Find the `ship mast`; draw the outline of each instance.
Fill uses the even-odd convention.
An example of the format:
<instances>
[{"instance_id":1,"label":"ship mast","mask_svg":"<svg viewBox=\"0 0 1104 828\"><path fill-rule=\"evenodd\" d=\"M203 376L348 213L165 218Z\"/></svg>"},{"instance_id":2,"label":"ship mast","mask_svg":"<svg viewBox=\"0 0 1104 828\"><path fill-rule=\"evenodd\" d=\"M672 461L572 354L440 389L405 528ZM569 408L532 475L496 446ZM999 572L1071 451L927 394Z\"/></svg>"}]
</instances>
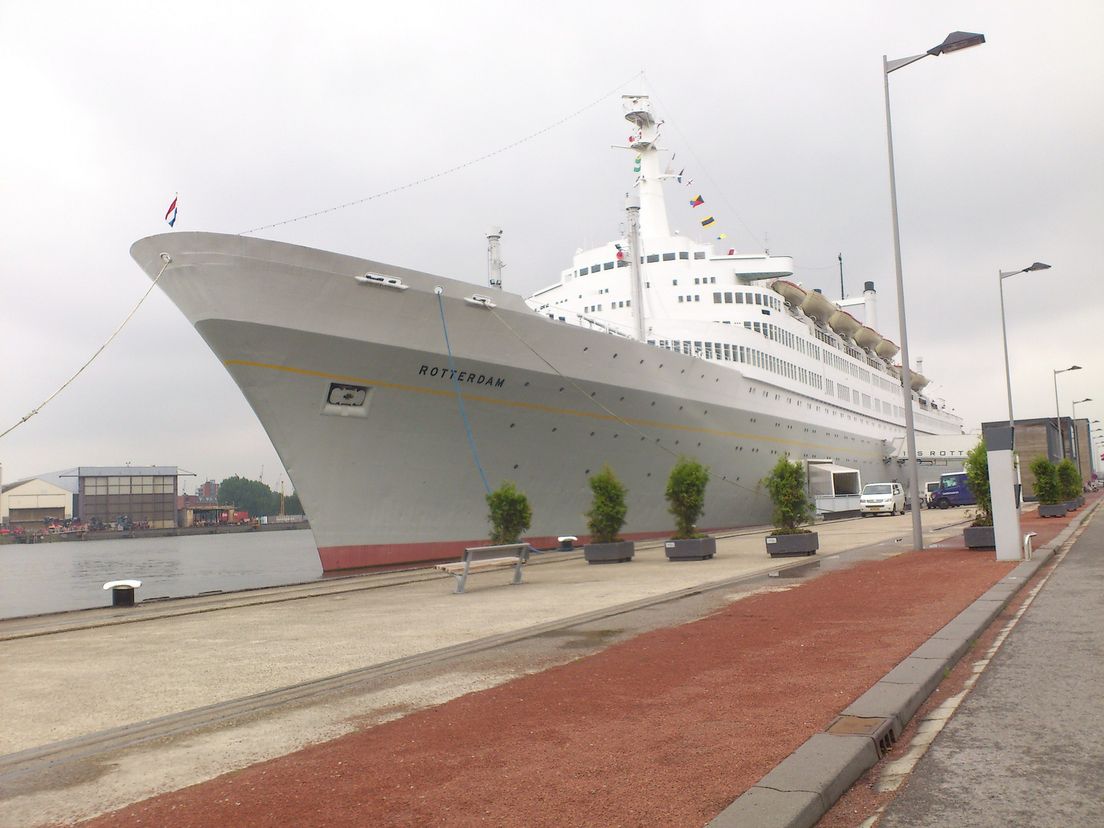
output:
<instances>
[{"instance_id":1,"label":"ship mast","mask_svg":"<svg viewBox=\"0 0 1104 828\"><path fill-rule=\"evenodd\" d=\"M496 226L491 228L487 236L487 261L489 286L498 288L502 287L501 273L505 264L501 261L500 250L500 240L503 232L501 228Z\"/></svg>"},{"instance_id":2,"label":"ship mast","mask_svg":"<svg viewBox=\"0 0 1104 828\"><path fill-rule=\"evenodd\" d=\"M627 215L627 236L630 271L630 284L634 323L636 339L641 342L645 341L645 324L642 282L642 249L640 243L640 201L634 197L630 197L627 201L626 209Z\"/></svg>"},{"instance_id":3,"label":"ship mast","mask_svg":"<svg viewBox=\"0 0 1104 828\"><path fill-rule=\"evenodd\" d=\"M640 204L640 224L641 234L644 239L661 238L670 236L662 186L662 173L656 142L658 138L658 126L655 121L650 101L647 96L622 96L625 119L635 126L629 141L630 148L638 153L640 160L639 178L637 182Z\"/></svg>"}]
</instances>

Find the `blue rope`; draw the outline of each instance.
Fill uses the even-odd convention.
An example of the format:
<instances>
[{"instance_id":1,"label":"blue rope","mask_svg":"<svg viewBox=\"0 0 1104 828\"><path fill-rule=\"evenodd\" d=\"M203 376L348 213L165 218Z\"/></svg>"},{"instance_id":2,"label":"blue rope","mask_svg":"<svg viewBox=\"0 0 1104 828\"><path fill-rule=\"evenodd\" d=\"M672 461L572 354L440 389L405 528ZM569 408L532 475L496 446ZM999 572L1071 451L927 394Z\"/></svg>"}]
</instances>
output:
<instances>
[{"instance_id":1,"label":"blue rope","mask_svg":"<svg viewBox=\"0 0 1104 828\"><path fill-rule=\"evenodd\" d=\"M451 349L443 305L442 290L438 287L435 291L437 296L447 352L449 365L456 393L459 409L464 425L470 449L476 466L487 494L491 493L491 488L479 459L473 435L466 412L459 382L457 378L458 374Z\"/></svg>"}]
</instances>

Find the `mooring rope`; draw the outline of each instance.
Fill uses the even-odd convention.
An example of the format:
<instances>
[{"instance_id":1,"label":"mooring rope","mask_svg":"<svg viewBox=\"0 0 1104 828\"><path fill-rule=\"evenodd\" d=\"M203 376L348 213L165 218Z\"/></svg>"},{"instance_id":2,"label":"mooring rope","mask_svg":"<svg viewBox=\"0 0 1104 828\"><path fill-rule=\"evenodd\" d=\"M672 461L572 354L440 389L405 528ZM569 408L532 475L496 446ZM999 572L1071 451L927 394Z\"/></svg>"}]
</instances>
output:
<instances>
[{"instance_id":1,"label":"mooring rope","mask_svg":"<svg viewBox=\"0 0 1104 828\"><path fill-rule=\"evenodd\" d=\"M35 415L56 397L84 371L104 350L108 346L135 314L157 284L165 270L171 262L171 258L165 258L163 253L164 264L159 272L147 290L135 306L103 344L96 351L74 374L46 399L17 422L0 434L0 440Z\"/></svg>"},{"instance_id":2,"label":"mooring rope","mask_svg":"<svg viewBox=\"0 0 1104 828\"><path fill-rule=\"evenodd\" d=\"M460 413L465 429L469 446L475 464L487 494L491 494L491 489L479 458L469 420L467 416L453 355L451 348L443 304L443 289L437 286L434 290L437 297L448 358L448 362L455 390Z\"/></svg>"}]
</instances>

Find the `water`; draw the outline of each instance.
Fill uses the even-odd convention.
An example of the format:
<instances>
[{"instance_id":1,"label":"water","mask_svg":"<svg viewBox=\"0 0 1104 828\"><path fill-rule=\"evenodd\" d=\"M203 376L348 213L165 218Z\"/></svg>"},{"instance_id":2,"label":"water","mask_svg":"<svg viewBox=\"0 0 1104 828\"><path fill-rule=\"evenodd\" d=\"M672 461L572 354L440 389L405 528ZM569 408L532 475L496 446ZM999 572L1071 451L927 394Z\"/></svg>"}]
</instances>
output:
<instances>
[{"instance_id":1,"label":"water","mask_svg":"<svg viewBox=\"0 0 1104 828\"><path fill-rule=\"evenodd\" d=\"M0 547L0 619L44 613L109 606L112 595L101 587L110 580L137 579L143 582L135 594L138 601L161 597L182 597L215 590L227 591L306 582L323 577L313 537L309 530L287 530L246 533L5 545Z\"/></svg>"}]
</instances>

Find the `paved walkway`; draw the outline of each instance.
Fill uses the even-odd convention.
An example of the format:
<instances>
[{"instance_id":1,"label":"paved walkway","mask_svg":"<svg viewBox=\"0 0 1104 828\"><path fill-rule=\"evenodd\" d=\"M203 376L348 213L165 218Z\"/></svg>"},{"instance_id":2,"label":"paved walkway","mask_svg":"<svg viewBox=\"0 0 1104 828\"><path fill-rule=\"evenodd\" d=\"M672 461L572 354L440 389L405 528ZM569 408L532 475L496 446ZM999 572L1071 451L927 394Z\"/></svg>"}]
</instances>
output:
<instances>
[{"instance_id":1,"label":"paved walkway","mask_svg":"<svg viewBox=\"0 0 1104 828\"><path fill-rule=\"evenodd\" d=\"M765 557L762 532L722 538L716 559L691 566L666 563L660 545L638 547L638 559L629 566L588 567L577 555L550 555L526 569L525 586L508 588L509 572L474 576L466 596L452 595L450 579L425 573L390 575L140 607L0 623L0 764L0 826L71 821L269 759L483 689L493 687L656 629L672 629L715 612L743 594L783 585L770 575L833 573L861 560L881 561L897 556L910 529L910 516L821 525L821 554L810 564L803 559L775 562ZM955 547L961 513L924 513L929 545ZM829 624L857 624L853 636L877 634L878 617L889 627L909 624L884 613L864 620L862 600ZM171 724L181 711L198 711L209 718L181 720L176 729L142 731L147 722ZM786 624L800 631L805 619L789 613L767 628L768 641ZM337 681L326 688L325 704L309 694L314 682ZM112 754L103 747L118 735L132 741ZM618 623L581 623L616 611ZM923 587L936 586L947 574L932 571ZM792 641L792 660L804 645L799 634ZM883 672L919 643L922 638L882 668ZM524 639L524 651L508 646ZM860 646L852 657L870 654ZM141 747L141 738L160 740Z\"/></svg>"},{"instance_id":2,"label":"paved walkway","mask_svg":"<svg viewBox=\"0 0 1104 828\"><path fill-rule=\"evenodd\" d=\"M1104 615L1104 520L1092 520L1044 585L962 704L912 773L906 787L888 808L878 828L919 828L923 826L1031 826L1037 828L1104 825Z\"/></svg>"}]
</instances>

